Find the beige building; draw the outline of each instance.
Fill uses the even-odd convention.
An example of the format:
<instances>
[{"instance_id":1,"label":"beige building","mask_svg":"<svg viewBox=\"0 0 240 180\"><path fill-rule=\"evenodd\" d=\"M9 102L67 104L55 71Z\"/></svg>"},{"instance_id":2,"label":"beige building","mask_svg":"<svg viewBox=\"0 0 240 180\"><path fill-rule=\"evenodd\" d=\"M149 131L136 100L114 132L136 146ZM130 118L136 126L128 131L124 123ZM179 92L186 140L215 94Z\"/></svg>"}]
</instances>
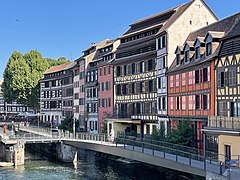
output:
<instances>
[{"instance_id":1,"label":"beige building","mask_svg":"<svg viewBox=\"0 0 240 180\"><path fill-rule=\"evenodd\" d=\"M175 57L175 52L177 45L184 43L190 33L198 29L213 23L217 21L218 19L206 3L202 0L193 0L188 3L184 4L172 9L173 13L168 21L164 23L159 31L156 36L157 62L157 68L156 66L157 76L157 109L158 119L159 123L164 122L165 124L165 129L167 129L167 124L170 126L167 113L168 106L167 105L167 91L168 93L167 85L167 81L166 72L171 66Z\"/></svg>"}]
</instances>

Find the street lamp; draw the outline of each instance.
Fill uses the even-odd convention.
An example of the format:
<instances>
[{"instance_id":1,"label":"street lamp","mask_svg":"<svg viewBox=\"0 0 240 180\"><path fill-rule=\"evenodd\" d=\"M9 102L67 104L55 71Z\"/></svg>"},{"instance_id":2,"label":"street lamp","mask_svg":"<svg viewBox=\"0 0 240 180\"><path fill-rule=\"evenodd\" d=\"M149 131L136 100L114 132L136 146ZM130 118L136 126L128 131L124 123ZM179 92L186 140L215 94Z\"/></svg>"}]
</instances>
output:
<instances>
[{"instance_id":1,"label":"street lamp","mask_svg":"<svg viewBox=\"0 0 240 180\"><path fill-rule=\"evenodd\" d=\"M39 127L39 120L40 116L39 112L37 113L38 117L38 129Z\"/></svg>"},{"instance_id":2,"label":"street lamp","mask_svg":"<svg viewBox=\"0 0 240 180\"><path fill-rule=\"evenodd\" d=\"M75 119L74 115L76 110L76 107L73 107L73 136L75 139Z\"/></svg>"},{"instance_id":3,"label":"street lamp","mask_svg":"<svg viewBox=\"0 0 240 180\"><path fill-rule=\"evenodd\" d=\"M51 125L50 123L51 127L50 125L51 131L51 136L52 134L52 114L51 112L50 117Z\"/></svg>"}]
</instances>

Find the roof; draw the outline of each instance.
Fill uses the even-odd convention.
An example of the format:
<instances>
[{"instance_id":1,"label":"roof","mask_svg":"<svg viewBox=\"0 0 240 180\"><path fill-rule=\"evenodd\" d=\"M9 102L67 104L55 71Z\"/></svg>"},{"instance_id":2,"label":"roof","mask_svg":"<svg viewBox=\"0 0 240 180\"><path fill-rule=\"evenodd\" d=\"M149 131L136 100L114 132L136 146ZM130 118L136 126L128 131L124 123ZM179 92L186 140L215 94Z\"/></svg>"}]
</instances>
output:
<instances>
[{"instance_id":1,"label":"roof","mask_svg":"<svg viewBox=\"0 0 240 180\"><path fill-rule=\"evenodd\" d=\"M235 24L229 32L229 33L224 36L223 39L223 40L233 38L237 36L240 36L240 18L237 18Z\"/></svg>"},{"instance_id":2,"label":"roof","mask_svg":"<svg viewBox=\"0 0 240 180\"><path fill-rule=\"evenodd\" d=\"M236 20L240 18L240 13L238 13L223 19L210 25L206 26L191 33L190 34L187 38L185 42L191 41L195 41L198 37L199 40L199 37L205 37L207 33L211 34L214 38L218 38L221 39L221 37L225 34L229 33L233 28L231 27L235 26L236 22ZM188 68L193 66L199 64L209 61L213 58L218 56L220 49L221 46L219 41L219 43L216 48L216 49L210 56L206 57L203 54L200 60L194 61L196 60L191 60L191 62L189 63L183 64L179 66L176 66L176 58L173 62L173 63L167 73L169 73L181 70L182 69ZM202 54L202 50L201 53Z\"/></svg>"},{"instance_id":3,"label":"roof","mask_svg":"<svg viewBox=\"0 0 240 180\"><path fill-rule=\"evenodd\" d=\"M130 27L128 31L124 33L122 37L125 37L127 35L131 35L131 34L139 32L145 30L149 29L149 27L155 26L159 26L164 24L175 12L176 7L171 9L167 10L149 17L145 18L142 19L137 21L130 25Z\"/></svg>"},{"instance_id":4,"label":"roof","mask_svg":"<svg viewBox=\"0 0 240 180\"><path fill-rule=\"evenodd\" d=\"M199 36L201 37L205 37L206 34L211 31L224 32L226 34L230 31L233 25L235 24L236 20L236 19L240 18L240 13L237 13L233 15L225 18L221 20L211 24L202 28L192 32L193 33L190 33L186 40L187 41L195 41Z\"/></svg>"},{"instance_id":5,"label":"roof","mask_svg":"<svg viewBox=\"0 0 240 180\"><path fill-rule=\"evenodd\" d=\"M195 0L193 0L185 4L183 4L181 5L176 8L176 11L164 25L157 34L157 35L160 34L165 31L180 17L186 10L194 1ZM213 12L205 2L205 1L202 0L202 3L207 7L210 12L215 18L217 21L218 19L217 17Z\"/></svg>"},{"instance_id":6,"label":"roof","mask_svg":"<svg viewBox=\"0 0 240 180\"><path fill-rule=\"evenodd\" d=\"M76 64L76 62L68 62L70 63L66 63L61 65L53 66L44 73L44 75L53 73L58 72L65 70L67 70L75 66Z\"/></svg>"}]
</instances>

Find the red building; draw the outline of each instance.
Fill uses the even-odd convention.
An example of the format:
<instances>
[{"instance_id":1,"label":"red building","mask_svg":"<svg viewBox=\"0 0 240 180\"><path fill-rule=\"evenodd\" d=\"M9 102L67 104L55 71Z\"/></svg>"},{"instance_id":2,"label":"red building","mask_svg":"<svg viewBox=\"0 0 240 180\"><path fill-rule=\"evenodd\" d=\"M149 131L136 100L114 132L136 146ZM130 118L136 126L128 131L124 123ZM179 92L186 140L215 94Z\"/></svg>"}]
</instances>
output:
<instances>
[{"instance_id":1,"label":"red building","mask_svg":"<svg viewBox=\"0 0 240 180\"><path fill-rule=\"evenodd\" d=\"M176 57L171 67L167 72L168 82L168 115L171 122L171 127L176 129L180 121L190 119L192 123L192 127L195 133L195 140L199 148L203 148L203 140L201 130L207 123L208 117L215 115L215 101L216 97L215 88L215 62L218 58L218 54L220 47L220 39L229 32L231 26L235 21L236 17L232 16L217 22L191 33L186 40L183 46L178 46L175 52Z\"/></svg>"},{"instance_id":2,"label":"red building","mask_svg":"<svg viewBox=\"0 0 240 180\"><path fill-rule=\"evenodd\" d=\"M112 64L111 63L115 58L115 52L120 43L119 40L115 40L117 41L110 41L105 44L101 47L100 46L99 51L102 61L98 66L98 128L99 132L103 132L106 128L106 124L105 119L111 117L114 110L114 69Z\"/></svg>"}]
</instances>

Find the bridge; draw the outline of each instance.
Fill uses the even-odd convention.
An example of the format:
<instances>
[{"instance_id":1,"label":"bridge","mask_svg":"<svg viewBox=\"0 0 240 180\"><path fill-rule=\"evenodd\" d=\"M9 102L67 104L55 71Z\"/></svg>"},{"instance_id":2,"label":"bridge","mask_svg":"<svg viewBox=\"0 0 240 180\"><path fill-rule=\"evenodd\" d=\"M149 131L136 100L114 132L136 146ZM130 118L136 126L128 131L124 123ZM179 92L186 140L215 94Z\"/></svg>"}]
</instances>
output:
<instances>
[{"instance_id":1,"label":"bridge","mask_svg":"<svg viewBox=\"0 0 240 180\"><path fill-rule=\"evenodd\" d=\"M188 147L180 148L166 146L166 144L162 143L157 144L157 143L151 141L147 142L141 139L140 140L123 137L116 137L113 142L107 135L81 133L77 133L75 137L72 133L62 131L58 135L54 135L50 129L46 129L34 128L31 127L27 128L23 127L19 129L19 130L25 133L21 136L10 136L8 140L16 140L21 139L27 144L48 143L61 142L71 147L80 148L121 157L157 166L159 166L200 176L206 177L208 171L209 172L219 175L223 175L226 170L224 163L220 162L217 160L204 157L202 153L190 151ZM234 177L239 180L240 174L236 173L232 173L231 178L234 179Z\"/></svg>"}]
</instances>

